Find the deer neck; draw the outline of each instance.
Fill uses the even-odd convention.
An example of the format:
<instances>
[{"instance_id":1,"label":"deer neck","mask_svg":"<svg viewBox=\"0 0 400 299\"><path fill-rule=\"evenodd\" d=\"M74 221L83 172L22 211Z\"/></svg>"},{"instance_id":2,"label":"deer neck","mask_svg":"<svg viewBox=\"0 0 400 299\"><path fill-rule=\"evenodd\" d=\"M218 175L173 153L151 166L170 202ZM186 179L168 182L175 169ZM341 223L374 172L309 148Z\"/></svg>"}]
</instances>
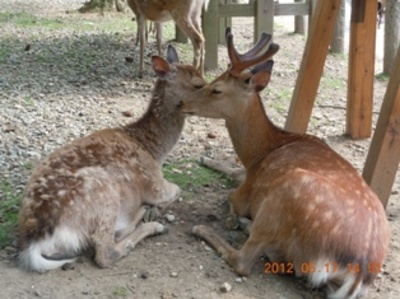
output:
<instances>
[{"instance_id":1,"label":"deer neck","mask_svg":"<svg viewBox=\"0 0 400 299\"><path fill-rule=\"evenodd\" d=\"M144 148L158 161L162 162L175 145L179 139L184 125L184 116L175 109L174 105L172 105L166 87L166 83L159 80L156 83L150 104L145 114L136 122L128 125L124 127L127 134L141 143Z\"/></svg>"},{"instance_id":2,"label":"deer neck","mask_svg":"<svg viewBox=\"0 0 400 299\"><path fill-rule=\"evenodd\" d=\"M265 112L265 110L258 94L252 94L251 98L248 101L248 106L234 117L226 119L226 125L234 147L236 152L244 166L247 169L258 163L263 157L282 143L286 134L284 131L278 128L270 121Z\"/></svg>"}]
</instances>

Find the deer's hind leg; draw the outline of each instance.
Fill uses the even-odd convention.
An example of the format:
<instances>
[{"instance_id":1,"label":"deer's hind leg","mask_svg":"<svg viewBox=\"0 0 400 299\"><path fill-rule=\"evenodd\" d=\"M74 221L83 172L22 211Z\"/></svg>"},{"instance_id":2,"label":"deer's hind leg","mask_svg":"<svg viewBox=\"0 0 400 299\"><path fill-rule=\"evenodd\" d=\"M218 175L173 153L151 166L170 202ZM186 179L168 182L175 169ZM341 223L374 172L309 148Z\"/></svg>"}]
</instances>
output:
<instances>
[{"instance_id":1,"label":"deer's hind leg","mask_svg":"<svg viewBox=\"0 0 400 299\"><path fill-rule=\"evenodd\" d=\"M115 236L111 235L102 240L98 240L98 242L95 242L95 249L96 253L95 258L96 263L102 268L106 268L111 266L120 259L128 254L140 241L149 236L166 232L166 231L163 225L157 222L147 222L149 223L144 223L139 226L130 234L126 236L121 241L117 242L114 241L114 237Z\"/></svg>"},{"instance_id":2,"label":"deer's hind leg","mask_svg":"<svg viewBox=\"0 0 400 299\"><path fill-rule=\"evenodd\" d=\"M264 251L264 245L255 238L250 235L249 239L245 243L243 247L239 250L236 250L217 234L212 228L202 225L198 225L193 228L192 233L202 238L213 247L232 268L239 274L245 276L249 275L252 267L254 264L263 253Z\"/></svg>"},{"instance_id":3,"label":"deer's hind leg","mask_svg":"<svg viewBox=\"0 0 400 299\"><path fill-rule=\"evenodd\" d=\"M139 223L142 221L147 210L144 206L141 206L137 212L134 216L131 222L126 227L115 232L115 242L117 243L119 242L134 231Z\"/></svg>"},{"instance_id":4,"label":"deer's hind leg","mask_svg":"<svg viewBox=\"0 0 400 299\"><path fill-rule=\"evenodd\" d=\"M193 46L194 55L193 60L193 66L204 76L204 42L205 42L203 34L196 28L202 28L198 25L193 23L193 19L189 16L184 18L181 17L186 13L180 11L173 14L173 18L177 25L188 37L191 41Z\"/></svg>"},{"instance_id":5,"label":"deer's hind leg","mask_svg":"<svg viewBox=\"0 0 400 299\"><path fill-rule=\"evenodd\" d=\"M103 215L101 220L92 236L92 240L95 248L95 261L101 268L105 268L109 267L126 255L142 240L147 237L156 234L167 232L163 225L157 222L150 222L142 224L136 227L138 223L142 220L146 210L144 207L140 207L127 227L115 232L116 217L111 213L108 215Z\"/></svg>"},{"instance_id":6,"label":"deer's hind leg","mask_svg":"<svg viewBox=\"0 0 400 299\"><path fill-rule=\"evenodd\" d=\"M200 164L205 166L216 171L224 174L230 177L234 180L238 182L242 182L245 180L246 176L246 172L244 168L232 168L228 167L222 163L217 161L216 160L205 157L201 157L199 160Z\"/></svg>"}]
</instances>

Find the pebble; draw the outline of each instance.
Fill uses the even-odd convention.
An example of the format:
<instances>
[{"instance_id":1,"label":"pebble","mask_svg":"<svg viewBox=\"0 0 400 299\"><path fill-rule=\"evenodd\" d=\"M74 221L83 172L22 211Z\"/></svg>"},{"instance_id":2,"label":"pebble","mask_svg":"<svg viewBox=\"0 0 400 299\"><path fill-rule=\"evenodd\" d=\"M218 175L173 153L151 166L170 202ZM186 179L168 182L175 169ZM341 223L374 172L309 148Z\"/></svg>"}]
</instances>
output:
<instances>
[{"instance_id":1,"label":"pebble","mask_svg":"<svg viewBox=\"0 0 400 299\"><path fill-rule=\"evenodd\" d=\"M232 286L228 283L226 282L222 284L219 289L222 293L226 293L231 291L232 290Z\"/></svg>"},{"instance_id":2,"label":"pebble","mask_svg":"<svg viewBox=\"0 0 400 299\"><path fill-rule=\"evenodd\" d=\"M170 277L174 278L178 277L178 273L176 272L171 272L170 275Z\"/></svg>"},{"instance_id":3,"label":"pebble","mask_svg":"<svg viewBox=\"0 0 400 299\"><path fill-rule=\"evenodd\" d=\"M171 223L175 221L175 216L171 214L166 214L165 217L167 221Z\"/></svg>"},{"instance_id":4,"label":"pebble","mask_svg":"<svg viewBox=\"0 0 400 299\"><path fill-rule=\"evenodd\" d=\"M147 279L149 276L149 272L145 271L141 273L140 277L143 279Z\"/></svg>"},{"instance_id":5,"label":"pebble","mask_svg":"<svg viewBox=\"0 0 400 299\"><path fill-rule=\"evenodd\" d=\"M212 132L210 132L207 134L207 138L214 139L216 138L216 134Z\"/></svg>"},{"instance_id":6,"label":"pebble","mask_svg":"<svg viewBox=\"0 0 400 299\"><path fill-rule=\"evenodd\" d=\"M173 293L171 291L167 290L168 291L164 291L161 296L161 299L170 299L177 298L177 296Z\"/></svg>"}]
</instances>

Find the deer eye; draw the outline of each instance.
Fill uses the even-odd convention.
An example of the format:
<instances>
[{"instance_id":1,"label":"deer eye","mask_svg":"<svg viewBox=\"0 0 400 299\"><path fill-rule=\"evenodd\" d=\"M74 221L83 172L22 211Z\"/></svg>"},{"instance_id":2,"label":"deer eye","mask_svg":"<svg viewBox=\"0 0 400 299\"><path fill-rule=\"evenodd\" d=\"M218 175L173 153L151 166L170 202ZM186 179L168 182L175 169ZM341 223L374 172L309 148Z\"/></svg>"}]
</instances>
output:
<instances>
[{"instance_id":1,"label":"deer eye","mask_svg":"<svg viewBox=\"0 0 400 299\"><path fill-rule=\"evenodd\" d=\"M205 85L195 84L193 85L195 89L200 89Z\"/></svg>"},{"instance_id":2,"label":"deer eye","mask_svg":"<svg viewBox=\"0 0 400 299\"><path fill-rule=\"evenodd\" d=\"M212 92L212 94L221 94L222 92L222 91L215 89L213 89Z\"/></svg>"}]
</instances>

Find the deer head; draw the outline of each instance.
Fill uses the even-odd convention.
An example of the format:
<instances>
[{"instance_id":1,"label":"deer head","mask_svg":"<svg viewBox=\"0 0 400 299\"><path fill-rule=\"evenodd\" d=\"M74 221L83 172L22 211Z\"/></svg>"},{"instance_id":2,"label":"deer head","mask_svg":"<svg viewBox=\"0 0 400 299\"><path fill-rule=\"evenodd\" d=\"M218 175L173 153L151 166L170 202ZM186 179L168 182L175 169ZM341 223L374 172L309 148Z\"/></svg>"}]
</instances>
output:
<instances>
[{"instance_id":1,"label":"deer head","mask_svg":"<svg viewBox=\"0 0 400 299\"><path fill-rule=\"evenodd\" d=\"M267 85L270 79L273 65L273 61L268 59L272 57L279 49L278 45L270 42L271 36L267 34L263 33L255 46L250 50L244 54L239 54L233 44L233 36L229 27L226 29L226 36L228 52L230 63L228 69L220 76L210 83L205 85L197 91L192 94L190 98L180 103L178 107L182 113L212 118L222 118L228 120L236 117L236 114L242 112L247 106L251 104L251 99L259 99L258 92L262 91ZM262 54L258 54L269 44L268 48ZM250 71L244 71L253 66L255 67Z\"/></svg>"}]
</instances>

